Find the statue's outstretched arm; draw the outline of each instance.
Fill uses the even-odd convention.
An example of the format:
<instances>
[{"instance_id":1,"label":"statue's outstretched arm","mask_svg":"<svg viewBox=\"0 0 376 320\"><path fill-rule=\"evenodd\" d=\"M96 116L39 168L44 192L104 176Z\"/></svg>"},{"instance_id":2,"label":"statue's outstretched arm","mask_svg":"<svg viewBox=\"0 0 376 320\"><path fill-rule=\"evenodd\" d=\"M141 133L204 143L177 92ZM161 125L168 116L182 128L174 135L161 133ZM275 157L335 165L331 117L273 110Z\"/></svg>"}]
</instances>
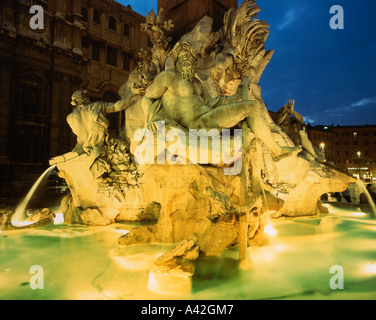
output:
<instances>
[{"instance_id":1,"label":"statue's outstretched arm","mask_svg":"<svg viewBox=\"0 0 376 320\"><path fill-rule=\"evenodd\" d=\"M242 89L242 84L240 84L237 91L234 95L230 96L224 96L213 98L210 95L207 91L202 85L201 83L200 83L203 93L202 95L204 99L204 103L209 106L215 108L219 106L224 104L236 102L241 100L242 96L241 93Z\"/></svg>"},{"instance_id":2,"label":"statue's outstretched arm","mask_svg":"<svg viewBox=\"0 0 376 320\"><path fill-rule=\"evenodd\" d=\"M295 102L295 100L289 100L288 103L290 113L299 123L303 123L304 121L304 120L303 116L294 110Z\"/></svg>"},{"instance_id":3,"label":"statue's outstretched arm","mask_svg":"<svg viewBox=\"0 0 376 320\"><path fill-rule=\"evenodd\" d=\"M145 91L144 89L140 88L134 88L133 86L131 90L126 97L121 100L120 100L113 104L109 103L106 107L105 113L112 113L119 112L127 108L127 107L132 99L135 95L140 95L144 93Z\"/></svg>"}]
</instances>

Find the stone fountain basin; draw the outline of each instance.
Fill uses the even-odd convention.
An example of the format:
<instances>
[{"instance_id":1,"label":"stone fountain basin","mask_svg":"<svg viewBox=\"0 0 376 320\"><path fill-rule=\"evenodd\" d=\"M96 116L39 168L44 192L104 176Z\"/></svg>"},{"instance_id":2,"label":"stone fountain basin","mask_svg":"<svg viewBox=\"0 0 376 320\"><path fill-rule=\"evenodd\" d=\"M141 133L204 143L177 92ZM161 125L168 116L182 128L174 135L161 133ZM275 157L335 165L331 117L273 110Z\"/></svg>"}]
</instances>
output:
<instances>
[{"instance_id":1,"label":"stone fountain basin","mask_svg":"<svg viewBox=\"0 0 376 320\"><path fill-rule=\"evenodd\" d=\"M247 249L249 266L247 270L238 269L238 250L229 248L219 257L201 258L195 263L196 271L192 281L192 293L183 296L159 294L148 290L149 272L153 261L160 255L175 246L172 244L135 245L126 248L118 245L118 237L136 227L138 223L128 224L116 224L106 227L90 227L61 225L52 225L34 229L15 231L1 231L0 236L0 299L48 300L59 299L121 299L125 300L174 299L279 299L376 299L376 222L370 219L367 211L355 206L347 206L330 203L326 205L331 213L314 217L284 218L271 221L277 233L265 247ZM44 290L31 290L30 283L32 276L29 269L35 265L42 266L44 274ZM334 275L329 272L332 266L341 266L344 271L344 290L333 290L330 286L330 280Z\"/></svg>"}]
</instances>

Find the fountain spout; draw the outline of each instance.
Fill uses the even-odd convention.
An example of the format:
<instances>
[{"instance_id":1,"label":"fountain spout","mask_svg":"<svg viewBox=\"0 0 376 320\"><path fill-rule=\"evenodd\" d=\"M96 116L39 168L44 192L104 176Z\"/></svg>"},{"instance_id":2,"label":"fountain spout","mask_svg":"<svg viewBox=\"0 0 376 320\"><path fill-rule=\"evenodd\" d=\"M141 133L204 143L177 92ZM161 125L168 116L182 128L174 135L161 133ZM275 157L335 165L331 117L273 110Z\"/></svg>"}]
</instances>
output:
<instances>
[{"instance_id":1,"label":"fountain spout","mask_svg":"<svg viewBox=\"0 0 376 320\"><path fill-rule=\"evenodd\" d=\"M40 176L21 203L20 203L11 219L11 229L15 228L15 229L27 227L31 227L33 225L39 224L38 222L32 221L27 220L26 213L26 208L37 189L41 183L44 179L44 178L48 176L56 166L57 165L52 165Z\"/></svg>"},{"instance_id":2,"label":"fountain spout","mask_svg":"<svg viewBox=\"0 0 376 320\"><path fill-rule=\"evenodd\" d=\"M366 197L371 208L371 212L370 213L372 219L376 219L376 206L369 192L362 181L361 180L357 180L356 182L361 191L363 192Z\"/></svg>"}]
</instances>

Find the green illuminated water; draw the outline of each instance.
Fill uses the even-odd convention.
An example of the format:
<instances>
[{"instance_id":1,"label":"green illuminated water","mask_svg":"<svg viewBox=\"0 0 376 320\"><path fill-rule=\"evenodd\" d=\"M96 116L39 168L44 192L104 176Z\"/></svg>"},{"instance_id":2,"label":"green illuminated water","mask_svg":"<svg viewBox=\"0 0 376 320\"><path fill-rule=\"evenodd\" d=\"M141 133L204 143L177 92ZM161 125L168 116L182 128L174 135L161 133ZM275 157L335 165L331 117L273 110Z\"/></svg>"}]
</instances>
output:
<instances>
[{"instance_id":1,"label":"green illuminated water","mask_svg":"<svg viewBox=\"0 0 376 320\"><path fill-rule=\"evenodd\" d=\"M132 246L127 248L118 247L117 241L120 236L135 225L116 225L109 227L90 227L54 225L36 229L0 233L0 299L35 299L39 300L56 299L123 299L127 300L148 299L370 299L376 299L376 224L374 220L369 219L369 215L355 208L337 209L330 205L331 214L313 218L283 219L273 221L273 226L278 232L277 236L271 239L269 245L259 248L249 248L248 253L250 268L244 271L237 267L238 250L229 250L220 258L201 258L196 264L196 272L192 281L193 293L187 296L166 296L151 292L148 288L149 271L153 261L160 255L174 246L157 244ZM330 286L330 267L340 265L344 271L344 290L333 290ZM30 274L30 268L34 265L42 266L44 275L44 289L31 290L30 281L34 274Z\"/></svg>"}]
</instances>

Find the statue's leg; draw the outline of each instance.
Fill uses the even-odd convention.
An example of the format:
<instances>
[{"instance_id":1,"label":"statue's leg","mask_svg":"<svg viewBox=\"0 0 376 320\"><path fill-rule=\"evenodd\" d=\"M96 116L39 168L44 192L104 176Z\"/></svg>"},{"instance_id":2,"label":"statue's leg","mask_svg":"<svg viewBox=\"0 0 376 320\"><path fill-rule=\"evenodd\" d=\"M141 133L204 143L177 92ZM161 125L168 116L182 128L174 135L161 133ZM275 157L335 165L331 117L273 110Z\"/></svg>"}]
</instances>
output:
<instances>
[{"instance_id":1,"label":"statue's leg","mask_svg":"<svg viewBox=\"0 0 376 320\"><path fill-rule=\"evenodd\" d=\"M307 131L301 130L300 129L299 134L301 143L304 149L308 151L316 160L320 162L324 162L325 160L325 154L316 152L313 146L311 141L310 141L306 132Z\"/></svg>"},{"instance_id":2,"label":"statue's leg","mask_svg":"<svg viewBox=\"0 0 376 320\"><path fill-rule=\"evenodd\" d=\"M234 103L226 104L219 106L212 110L202 115L197 121L198 122L194 125L201 129L226 128L233 128L243 120L247 118L252 112L256 110L257 106L257 101L242 101Z\"/></svg>"},{"instance_id":3,"label":"statue's leg","mask_svg":"<svg viewBox=\"0 0 376 320\"><path fill-rule=\"evenodd\" d=\"M231 128L233 127L246 118L249 127L259 139L263 141L267 147L271 150L274 160L277 161L285 157L293 155L298 153L302 150L301 146L293 147L282 147L277 144L271 132L270 127L263 116L259 114L259 106L258 102L252 100L250 101L242 101L234 103L222 105L207 113L200 117L197 124L199 129L224 128Z\"/></svg>"}]
</instances>

